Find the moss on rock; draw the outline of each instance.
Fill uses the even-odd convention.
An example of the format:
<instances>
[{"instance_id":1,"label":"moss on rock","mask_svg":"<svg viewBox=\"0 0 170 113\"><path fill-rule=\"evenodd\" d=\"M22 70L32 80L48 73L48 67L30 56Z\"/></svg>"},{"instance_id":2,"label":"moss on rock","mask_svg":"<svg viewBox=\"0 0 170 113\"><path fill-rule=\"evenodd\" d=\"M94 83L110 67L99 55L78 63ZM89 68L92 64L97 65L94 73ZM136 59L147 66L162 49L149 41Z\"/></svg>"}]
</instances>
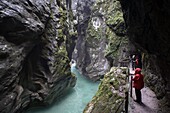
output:
<instances>
[{"instance_id":1,"label":"moss on rock","mask_svg":"<svg viewBox=\"0 0 170 113\"><path fill-rule=\"evenodd\" d=\"M119 68L113 67L104 77L99 86L99 88L96 94L93 98L91 102L87 105L83 113L121 113L123 111L125 98L125 92L127 92L127 88L126 79L127 75L122 73L124 69L125 70L128 68Z\"/></svg>"},{"instance_id":2,"label":"moss on rock","mask_svg":"<svg viewBox=\"0 0 170 113\"><path fill-rule=\"evenodd\" d=\"M114 65L117 65L118 60L119 60L118 56L121 56L121 52L123 48L128 48L126 47L128 44L128 40L126 36L125 35L126 33L125 22L123 18L123 11L122 13L120 2L117 0L97 0L96 4L94 5L93 12L93 16L96 16L103 19L103 23L105 23L105 30L104 28L105 35L104 35L106 38L108 43L107 44L105 52L105 56L109 61L113 62L114 59ZM92 38L96 36L96 30L91 30L92 32ZM97 32L101 32L101 30L99 29L97 29ZM97 36L98 37L104 38L101 36Z\"/></svg>"}]
</instances>

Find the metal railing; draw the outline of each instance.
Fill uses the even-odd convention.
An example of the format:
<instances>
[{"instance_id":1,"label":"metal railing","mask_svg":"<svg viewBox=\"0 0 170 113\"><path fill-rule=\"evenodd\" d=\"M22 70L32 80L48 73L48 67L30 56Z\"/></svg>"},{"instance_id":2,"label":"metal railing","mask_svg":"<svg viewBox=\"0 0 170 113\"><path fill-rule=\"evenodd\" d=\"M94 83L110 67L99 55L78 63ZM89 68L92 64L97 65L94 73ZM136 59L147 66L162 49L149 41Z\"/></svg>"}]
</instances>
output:
<instances>
[{"instance_id":1,"label":"metal railing","mask_svg":"<svg viewBox=\"0 0 170 113\"><path fill-rule=\"evenodd\" d=\"M129 67L129 61L119 61L119 67Z\"/></svg>"}]
</instances>

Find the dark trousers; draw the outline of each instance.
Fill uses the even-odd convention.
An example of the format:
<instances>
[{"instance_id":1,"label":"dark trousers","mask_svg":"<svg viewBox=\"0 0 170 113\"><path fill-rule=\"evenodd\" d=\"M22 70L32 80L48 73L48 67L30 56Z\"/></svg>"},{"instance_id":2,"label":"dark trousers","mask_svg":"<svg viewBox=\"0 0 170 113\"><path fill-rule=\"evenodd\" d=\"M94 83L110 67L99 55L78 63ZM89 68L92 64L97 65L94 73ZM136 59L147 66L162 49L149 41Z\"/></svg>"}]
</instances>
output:
<instances>
[{"instance_id":1,"label":"dark trousers","mask_svg":"<svg viewBox=\"0 0 170 113\"><path fill-rule=\"evenodd\" d=\"M141 102L141 90L139 90L135 88L136 100L137 102Z\"/></svg>"}]
</instances>

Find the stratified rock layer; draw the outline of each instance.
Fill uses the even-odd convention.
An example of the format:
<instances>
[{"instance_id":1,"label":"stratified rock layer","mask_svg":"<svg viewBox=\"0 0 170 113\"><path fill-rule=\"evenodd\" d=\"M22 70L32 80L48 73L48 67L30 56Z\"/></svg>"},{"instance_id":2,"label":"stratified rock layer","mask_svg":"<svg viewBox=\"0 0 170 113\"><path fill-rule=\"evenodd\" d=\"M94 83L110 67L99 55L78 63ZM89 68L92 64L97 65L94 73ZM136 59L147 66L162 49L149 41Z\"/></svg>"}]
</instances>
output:
<instances>
[{"instance_id":1,"label":"stratified rock layer","mask_svg":"<svg viewBox=\"0 0 170 113\"><path fill-rule=\"evenodd\" d=\"M26 107L31 106L36 106L44 104L50 104L60 94L66 89L75 85L76 80L75 76L72 76L70 72L69 61L68 55L66 49L66 40L69 40L63 32L67 30L67 24L63 24L66 20L66 10L63 5L59 1L53 2L50 0L35 0L37 1L29 0L1 0L0 3L0 68L0 113L19 113L23 111Z\"/></svg>"}]
</instances>

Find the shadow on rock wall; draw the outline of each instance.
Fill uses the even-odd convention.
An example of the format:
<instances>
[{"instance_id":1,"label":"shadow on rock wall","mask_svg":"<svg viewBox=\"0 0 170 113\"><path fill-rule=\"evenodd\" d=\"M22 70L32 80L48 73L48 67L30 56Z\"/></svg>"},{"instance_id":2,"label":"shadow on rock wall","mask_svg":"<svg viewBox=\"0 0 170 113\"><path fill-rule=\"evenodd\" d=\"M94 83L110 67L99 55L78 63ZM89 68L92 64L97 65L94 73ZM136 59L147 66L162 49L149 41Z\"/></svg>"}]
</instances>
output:
<instances>
[{"instance_id":1,"label":"shadow on rock wall","mask_svg":"<svg viewBox=\"0 0 170 113\"><path fill-rule=\"evenodd\" d=\"M0 95L0 113L18 113L22 111L29 106L36 106L44 104L50 104L60 94L66 89L70 87L74 87L76 80L75 76L71 75L69 64L69 60L66 49L65 40L59 39L57 27L60 27L61 23L59 23L62 16L59 14L63 11L64 12L63 6L58 0L57 3L47 0L36 0L38 1L24 0L17 1L11 0L1 0L0 3L0 53Z\"/></svg>"}]
</instances>

